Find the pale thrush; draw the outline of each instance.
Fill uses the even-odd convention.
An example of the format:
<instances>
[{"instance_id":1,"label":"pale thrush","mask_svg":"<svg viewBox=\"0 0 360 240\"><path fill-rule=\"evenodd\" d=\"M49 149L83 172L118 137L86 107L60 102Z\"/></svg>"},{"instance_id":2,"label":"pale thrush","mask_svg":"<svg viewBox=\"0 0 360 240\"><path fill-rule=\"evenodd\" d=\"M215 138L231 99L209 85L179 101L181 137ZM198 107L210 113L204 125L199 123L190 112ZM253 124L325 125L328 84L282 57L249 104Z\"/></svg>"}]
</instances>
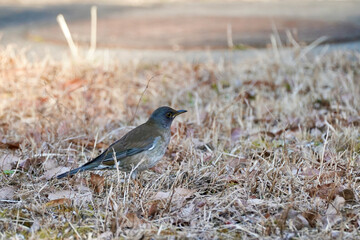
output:
<instances>
[{"instance_id":1,"label":"pale thrush","mask_svg":"<svg viewBox=\"0 0 360 240\"><path fill-rule=\"evenodd\" d=\"M64 173L57 176L58 179L88 170L95 170L116 169L116 162L118 165L118 170L132 173L131 177L135 179L137 173L155 166L165 153L171 137L171 132L170 128L174 118L180 114L187 112L186 110L175 110L169 107L160 107L153 112L148 121L130 131L119 140L114 143L97 157L80 167Z\"/></svg>"}]
</instances>

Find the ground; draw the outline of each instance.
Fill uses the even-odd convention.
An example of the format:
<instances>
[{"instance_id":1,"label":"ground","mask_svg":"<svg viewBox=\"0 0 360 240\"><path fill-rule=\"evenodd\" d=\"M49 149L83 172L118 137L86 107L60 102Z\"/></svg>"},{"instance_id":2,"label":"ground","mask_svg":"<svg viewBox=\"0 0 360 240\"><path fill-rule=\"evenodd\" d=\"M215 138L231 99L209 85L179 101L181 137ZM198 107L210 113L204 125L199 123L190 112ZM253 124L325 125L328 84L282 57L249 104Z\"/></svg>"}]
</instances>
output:
<instances>
[{"instance_id":1,"label":"ground","mask_svg":"<svg viewBox=\"0 0 360 240\"><path fill-rule=\"evenodd\" d=\"M359 156L360 146L359 129L359 54L355 52L334 52L320 56L305 54L307 48L300 48L290 52L279 50L257 61L239 65L230 62L193 64L182 62L164 62L154 65L143 65L139 63L120 65L109 60L56 62L46 59L29 63L20 49L2 48L1 53L1 133L1 234L2 238L84 238L88 236L101 238L122 237L140 238L159 237L242 238L345 238L354 239L359 237ZM126 126L135 126L145 121L151 112L161 104L189 110L174 122L172 139L165 157L154 169L144 172L137 181L129 180L127 175L113 171L77 174L74 178L55 180L53 175L86 162L127 131Z\"/></svg>"},{"instance_id":2,"label":"ground","mask_svg":"<svg viewBox=\"0 0 360 240\"><path fill-rule=\"evenodd\" d=\"M217 60L210 55L200 61L189 61L179 57L165 60L149 61L129 56L126 63L99 48L93 56L81 48L77 57L68 55L59 59L50 52L46 54L11 44L0 44L0 239L7 239L114 239L187 238L218 239L359 239L360 215L359 211L360 173L360 105L360 54L358 50L323 46L300 42L290 34L285 44L274 31L267 50L260 50L261 54L240 61L236 58L223 58L222 54L233 56L247 55L247 50L225 47ZM172 128L172 138L164 158L154 168L144 172L134 181L128 174L116 171L100 171L80 173L73 177L56 180L55 175L87 162L132 128L146 121L153 110L164 105L189 111L175 119ZM38 46L48 46L43 41Z\"/></svg>"}]
</instances>

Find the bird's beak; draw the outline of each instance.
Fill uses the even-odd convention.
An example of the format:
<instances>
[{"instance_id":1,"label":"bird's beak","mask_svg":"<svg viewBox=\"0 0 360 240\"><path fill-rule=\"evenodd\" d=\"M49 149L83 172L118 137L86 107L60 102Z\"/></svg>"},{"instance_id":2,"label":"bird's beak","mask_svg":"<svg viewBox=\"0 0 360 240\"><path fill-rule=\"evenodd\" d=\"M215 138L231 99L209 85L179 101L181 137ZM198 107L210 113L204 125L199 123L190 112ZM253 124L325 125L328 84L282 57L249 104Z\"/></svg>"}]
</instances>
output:
<instances>
[{"instance_id":1,"label":"bird's beak","mask_svg":"<svg viewBox=\"0 0 360 240\"><path fill-rule=\"evenodd\" d=\"M183 113L187 112L187 110L179 110L174 114L174 118L175 117Z\"/></svg>"}]
</instances>

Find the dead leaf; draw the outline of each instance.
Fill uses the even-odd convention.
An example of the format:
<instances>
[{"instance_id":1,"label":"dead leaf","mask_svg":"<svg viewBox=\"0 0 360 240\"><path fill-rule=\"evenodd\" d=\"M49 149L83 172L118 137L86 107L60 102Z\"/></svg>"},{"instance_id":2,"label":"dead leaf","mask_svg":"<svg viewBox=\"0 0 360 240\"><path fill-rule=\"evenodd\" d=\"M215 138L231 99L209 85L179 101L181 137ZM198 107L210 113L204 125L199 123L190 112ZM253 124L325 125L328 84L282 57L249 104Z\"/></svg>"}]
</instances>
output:
<instances>
[{"instance_id":1,"label":"dead leaf","mask_svg":"<svg viewBox=\"0 0 360 240\"><path fill-rule=\"evenodd\" d=\"M55 199L47 202L46 205L46 207L54 207L64 205L71 205L71 199L67 198L58 198L60 199Z\"/></svg>"},{"instance_id":2,"label":"dead leaf","mask_svg":"<svg viewBox=\"0 0 360 240\"><path fill-rule=\"evenodd\" d=\"M239 168L245 167L251 163L252 162L248 160L250 159L245 158L240 156L241 157L231 157L227 162L226 160L226 165L234 170L235 173Z\"/></svg>"},{"instance_id":3,"label":"dead leaf","mask_svg":"<svg viewBox=\"0 0 360 240\"><path fill-rule=\"evenodd\" d=\"M331 105L329 100L327 99L319 99L321 98L317 99L313 102L313 108L318 110L323 108L325 109L329 109Z\"/></svg>"},{"instance_id":4,"label":"dead leaf","mask_svg":"<svg viewBox=\"0 0 360 240\"><path fill-rule=\"evenodd\" d=\"M104 177L97 174L91 173L90 174L90 184L91 184L93 189L95 193L99 194L103 192L104 188L105 179Z\"/></svg>"},{"instance_id":5,"label":"dead leaf","mask_svg":"<svg viewBox=\"0 0 360 240\"><path fill-rule=\"evenodd\" d=\"M322 182L329 182L329 181L334 179L338 177L340 178L344 176L345 174L345 172L343 171L329 171L325 172L320 176L319 181ZM339 167L340 169L340 166Z\"/></svg>"},{"instance_id":6,"label":"dead leaf","mask_svg":"<svg viewBox=\"0 0 360 240\"><path fill-rule=\"evenodd\" d=\"M0 142L0 148L10 149L11 150L18 149L20 148L20 144L22 143L18 142L14 142L16 141L11 142L5 141L7 140L3 140L1 141Z\"/></svg>"},{"instance_id":7,"label":"dead leaf","mask_svg":"<svg viewBox=\"0 0 360 240\"><path fill-rule=\"evenodd\" d=\"M344 175L344 171L340 171L327 171L322 173L319 178L320 183L327 182L328 182L331 180L332 180L337 177L341 177ZM320 173L320 170L310 167L305 167L300 174L301 175L309 178L318 177Z\"/></svg>"},{"instance_id":8,"label":"dead leaf","mask_svg":"<svg viewBox=\"0 0 360 240\"><path fill-rule=\"evenodd\" d=\"M301 175L306 177L310 177L311 178L319 175L320 171L317 169L310 167L305 167L300 174Z\"/></svg>"},{"instance_id":9,"label":"dead leaf","mask_svg":"<svg viewBox=\"0 0 360 240\"><path fill-rule=\"evenodd\" d=\"M358 212L356 211L352 212L348 212L346 215L346 217L350 224L351 224L357 229L359 229L360 227L360 218L358 218Z\"/></svg>"},{"instance_id":10,"label":"dead leaf","mask_svg":"<svg viewBox=\"0 0 360 240\"><path fill-rule=\"evenodd\" d=\"M118 223L121 222L116 219L118 218L112 217L110 221L110 229L112 234L110 235L112 236L116 234L118 227Z\"/></svg>"},{"instance_id":11,"label":"dead leaf","mask_svg":"<svg viewBox=\"0 0 360 240\"><path fill-rule=\"evenodd\" d=\"M9 187L4 187L0 189L0 200L13 200L14 198L15 192L15 188L11 186L7 186Z\"/></svg>"},{"instance_id":12,"label":"dead leaf","mask_svg":"<svg viewBox=\"0 0 360 240\"><path fill-rule=\"evenodd\" d=\"M58 167L58 164L56 160L52 158L47 159L45 162L44 160L43 166L45 170L50 170L55 168Z\"/></svg>"},{"instance_id":13,"label":"dead leaf","mask_svg":"<svg viewBox=\"0 0 360 240\"><path fill-rule=\"evenodd\" d=\"M315 227L316 227L317 222L320 218L320 214L314 211L305 211L307 212L303 212L302 215L308 222L310 227L314 228Z\"/></svg>"},{"instance_id":14,"label":"dead leaf","mask_svg":"<svg viewBox=\"0 0 360 240\"><path fill-rule=\"evenodd\" d=\"M171 193L169 192L163 192L159 191L161 192L157 192L153 198L151 199L155 200L159 200L168 199L166 198L170 197Z\"/></svg>"},{"instance_id":15,"label":"dead leaf","mask_svg":"<svg viewBox=\"0 0 360 240\"><path fill-rule=\"evenodd\" d=\"M273 133L269 131L261 131L255 134L258 135L258 134L267 136L271 138L275 138L277 136L276 133Z\"/></svg>"},{"instance_id":16,"label":"dead leaf","mask_svg":"<svg viewBox=\"0 0 360 240\"><path fill-rule=\"evenodd\" d=\"M331 200L333 199L335 195L339 193L339 186L335 183L329 183L327 184L319 185L307 190L307 191L311 197L319 197L326 200Z\"/></svg>"},{"instance_id":17,"label":"dead leaf","mask_svg":"<svg viewBox=\"0 0 360 240\"><path fill-rule=\"evenodd\" d=\"M306 227L308 228L310 226L308 221L303 215L299 214L294 218L293 222L294 224L294 225L297 230L300 230Z\"/></svg>"},{"instance_id":18,"label":"dead leaf","mask_svg":"<svg viewBox=\"0 0 360 240\"><path fill-rule=\"evenodd\" d=\"M209 152L205 152L204 154L203 152L203 161L206 162L210 162L214 155L214 154Z\"/></svg>"},{"instance_id":19,"label":"dead leaf","mask_svg":"<svg viewBox=\"0 0 360 240\"><path fill-rule=\"evenodd\" d=\"M40 158L28 158L22 161L19 165L23 170L27 171L31 168L38 168L45 160L46 159L42 157Z\"/></svg>"},{"instance_id":20,"label":"dead leaf","mask_svg":"<svg viewBox=\"0 0 360 240\"><path fill-rule=\"evenodd\" d=\"M0 170L11 170L17 163L20 159L19 157L12 153L7 153L9 154L2 154L0 157Z\"/></svg>"},{"instance_id":21,"label":"dead leaf","mask_svg":"<svg viewBox=\"0 0 360 240\"><path fill-rule=\"evenodd\" d=\"M49 180L62 173L66 172L70 170L70 168L66 167L62 167L60 166L58 167L44 171L44 173L41 177L40 179L44 179Z\"/></svg>"},{"instance_id":22,"label":"dead leaf","mask_svg":"<svg viewBox=\"0 0 360 240\"><path fill-rule=\"evenodd\" d=\"M155 216L158 212L158 203L159 203L158 201L154 201L151 205L148 211L148 217L152 217L151 218Z\"/></svg>"},{"instance_id":23,"label":"dead leaf","mask_svg":"<svg viewBox=\"0 0 360 240\"><path fill-rule=\"evenodd\" d=\"M66 81L66 82L62 84L62 89L68 91L66 92L70 92L74 91L79 88L86 84L88 82L84 79L80 78L73 78L75 79L70 79Z\"/></svg>"},{"instance_id":24,"label":"dead leaf","mask_svg":"<svg viewBox=\"0 0 360 240\"><path fill-rule=\"evenodd\" d=\"M339 196L343 197L345 199L346 203L352 203L356 201L354 192L352 191L354 190L349 189L345 189L339 192Z\"/></svg>"},{"instance_id":25,"label":"dead leaf","mask_svg":"<svg viewBox=\"0 0 360 240\"><path fill-rule=\"evenodd\" d=\"M129 212L131 213L127 213L126 216L121 219L120 220L119 222L121 227L128 228L136 228L144 222L140 219L138 217L135 213Z\"/></svg>"},{"instance_id":26,"label":"dead leaf","mask_svg":"<svg viewBox=\"0 0 360 240\"><path fill-rule=\"evenodd\" d=\"M179 215L179 217L188 222L190 222L193 217L194 217L195 205L196 204L189 204L189 205L182 208L181 209Z\"/></svg>"},{"instance_id":27,"label":"dead leaf","mask_svg":"<svg viewBox=\"0 0 360 240\"><path fill-rule=\"evenodd\" d=\"M91 189L87 186L88 184L86 179L80 179L80 181L75 186L78 192L79 191L81 193L86 193L91 192Z\"/></svg>"},{"instance_id":28,"label":"dead leaf","mask_svg":"<svg viewBox=\"0 0 360 240\"><path fill-rule=\"evenodd\" d=\"M338 195L337 195L334 200L329 206L327 210L325 215L322 220L325 227L330 227L338 223L342 220L342 216L341 211L344 206L345 202L345 199L342 197Z\"/></svg>"},{"instance_id":29,"label":"dead leaf","mask_svg":"<svg viewBox=\"0 0 360 240\"><path fill-rule=\"evenodd\" d=\"M73 200L75 205L77 205L81 204L85 202L91 202L92 200L92 195L90 191L89 191L87 187L84 191L78 190L80 191L77 191L63 190L51 193L48 194L48 199L50 200L54 200L58 199L65 198Z\"/></svg>"},{"instance_id":30,"label":"dead leaf","mask_svg":"<svg viewBox=\"0 0 360 240\"><path fill-rule=\"evenodd\" d=\"M172 198L173 200L184 199L188 198L189 197L197 191L189 189L181 188L175 188L175 191ZM158 191L152 199L155 200L161 200L168 199L172 194L172 192L170 191L166 192L162 192L160 191L159 193Z\"/></svg>"},{"instance_id":31,"label":"dead leaf","mask_svg":"<svg viewBox=\"0 0 360 240\"><path fill-rule=\"evenodd\" d=\"M233 128L231 131L231 141L233 142L237 142L240 138L242 134L242 132L240 128Z\"/></svg>"},{"instance_id":32,"label":"dead leaf","mask_svg":"<svg viewBox=\"0 0 360 240\"><path fill-rule=\"evenodd\" d=\"M198 202L196 206L197 208L201 208L205 206L206 205L206 201L202 201Z\"/></svg>"},{"instance_id":33,"label":"dead leaf","mask_svg":"<svg viewBox=\"0 0 360 240\"><path fill-rule=\"evenodd\" d=\"M53 200L63 198L69 198L75 195L76 194L72 191L68 190L62 190L60 191L59 191L51 193L48 194L48 198L49 200Z\"/></svg>"}]
</instances>

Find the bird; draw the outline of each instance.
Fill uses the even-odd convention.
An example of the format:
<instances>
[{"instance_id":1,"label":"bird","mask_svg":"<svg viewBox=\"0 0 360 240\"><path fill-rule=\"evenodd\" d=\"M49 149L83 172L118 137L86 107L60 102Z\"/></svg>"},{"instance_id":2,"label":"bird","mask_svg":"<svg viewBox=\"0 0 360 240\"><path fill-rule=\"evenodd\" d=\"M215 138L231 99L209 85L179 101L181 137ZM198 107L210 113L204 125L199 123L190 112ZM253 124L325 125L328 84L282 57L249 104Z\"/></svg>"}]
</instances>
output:
<instances>
[{"instance_id":1,"label":"bird","mask_svg":"<svg viewBox=\"0 0 360 240\"><path fill-rule=\"evenodd\" d=\"M146 122L131 130L120 139L112 144L98 156L92 160L77 168L61 174L56 177L59 179L89 170L95 170L118 169L121 171L131 173L131 178L135 179L138 173L144 170L154 167L157 163L164 156L171 137L171 132L170 128L175 117L188 111L186 110L175 110L167 106L163 106L158 108L154 111Z\"/></svg>"}]
</instances>

